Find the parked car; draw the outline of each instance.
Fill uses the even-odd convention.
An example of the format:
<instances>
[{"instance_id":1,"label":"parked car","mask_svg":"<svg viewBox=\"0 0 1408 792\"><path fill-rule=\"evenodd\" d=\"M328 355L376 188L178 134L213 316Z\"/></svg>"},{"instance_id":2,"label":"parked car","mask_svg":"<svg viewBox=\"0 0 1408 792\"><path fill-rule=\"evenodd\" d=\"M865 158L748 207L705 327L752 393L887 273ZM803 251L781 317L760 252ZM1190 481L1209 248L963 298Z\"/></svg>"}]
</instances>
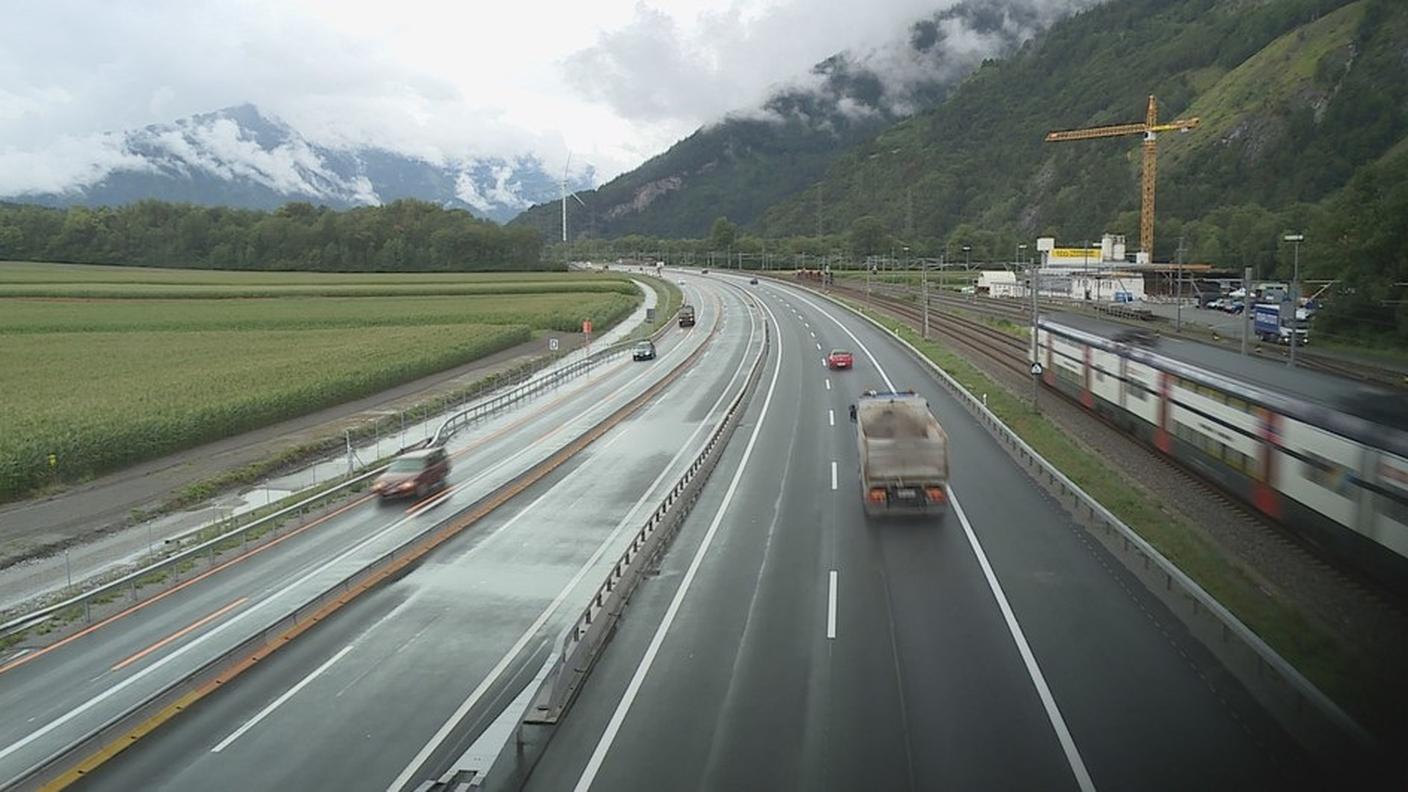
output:
<instances>
[{"instance_id":1,"label":"parked car","mask_svg":"<svg viewBox=\"0 0 1408 792\"><path fill-rule=\"evenodd\" d=\"M384 501L396 497L412 497L419 498L446 485L450 459L442 446L407 452L394 459L372 485L372 491Z\"/></svg>"},{"instance_id":2,"label":"parked car","mask_svg":"<svg viewBox=\"0 0 1408 792\"><path fill-rule=\"evenodd\" d=\"M827 355L826 362L829 369L851 369L853 366L853 356L850 351L838 349L834 349Z\"/></svg>"},{"instance_id":3,"label":"parked car","mask_svg":"<svg viewBox=\"0 0 1408 792\"><path fill-rule=\"evenodd\" d=\"M654 344L649 341L641 341L634 347L632 352L633 360L638 361L655 359L656 355L656 350Z\"/></svg>"}]
</instances>

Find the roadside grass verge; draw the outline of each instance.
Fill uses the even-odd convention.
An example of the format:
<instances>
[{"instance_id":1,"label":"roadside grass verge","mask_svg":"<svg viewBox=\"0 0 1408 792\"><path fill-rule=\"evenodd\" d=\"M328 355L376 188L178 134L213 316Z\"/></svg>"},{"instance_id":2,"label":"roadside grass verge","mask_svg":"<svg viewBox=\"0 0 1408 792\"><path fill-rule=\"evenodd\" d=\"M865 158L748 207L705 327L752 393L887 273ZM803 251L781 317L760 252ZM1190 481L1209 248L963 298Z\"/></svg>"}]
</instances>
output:
<instances>
[{"instance_id":1,"label":"roadside grass verge","mask_svg":"<svg viewBox=\"0 0 1408 792\"><path fill-rule=\"evenodd\" d=\"M1043 457L1143 537L1233 613L1326 694L1371 724L1382 723L1387 716L1374 691L1372 662L1344 644L1297 609L1260 587L1248 569L1219 550L1198 528L1160 504L1158 498L1105 462L1096 451L1076 442L1049 420L1032 410L1031 403L1016 396L943 345L922 339L919 333L902 322L848 301L852 308L867 315L904 338L976 396L985 396L988 408ZM1047 391L1046 398L1062 398Z\"/></svg>"}]
</instances>

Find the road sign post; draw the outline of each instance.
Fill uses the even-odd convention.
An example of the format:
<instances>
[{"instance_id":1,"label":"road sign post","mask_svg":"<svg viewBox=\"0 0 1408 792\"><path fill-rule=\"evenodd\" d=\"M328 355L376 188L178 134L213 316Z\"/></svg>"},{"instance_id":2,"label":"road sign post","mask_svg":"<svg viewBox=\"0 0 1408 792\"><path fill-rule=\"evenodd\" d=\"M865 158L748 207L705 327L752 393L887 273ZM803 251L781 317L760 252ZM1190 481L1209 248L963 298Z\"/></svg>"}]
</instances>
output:
<instances>
[{"instance_id":1,"label":"road sign post","mask_svg":"<svg viewBox=\"0 0 1408 792\"><path fill-rule=\"evenodd\" d=\"M1034 411L1039 411L1039 390L1040 380L1043 373L1043 367L1039 361L1034 360L1030 368L1033 384L1033 405Z\"/></svg>"},{"instance_id":2,"label":"road sign post","mask_svg":"<svg viewBox=\"0 0 1408 792\"><path fill-rule=\"evenodd\" d=\"M559 341L556 337L551 337L553 338L549 338L548 344L550 352L554 352L558 351L560 346Z\"/></svg>"}]
</instances>

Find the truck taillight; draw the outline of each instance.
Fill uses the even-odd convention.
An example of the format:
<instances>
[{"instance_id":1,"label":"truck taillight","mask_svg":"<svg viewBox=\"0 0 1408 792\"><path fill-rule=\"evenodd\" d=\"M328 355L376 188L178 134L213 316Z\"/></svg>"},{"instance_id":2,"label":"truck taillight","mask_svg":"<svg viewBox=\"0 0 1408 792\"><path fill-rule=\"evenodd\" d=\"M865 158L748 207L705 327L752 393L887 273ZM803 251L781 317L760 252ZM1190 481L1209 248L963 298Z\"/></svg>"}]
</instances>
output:
<instances>
[{"instance_id":1,"label":"truck taillight","mask_svg":"<svg viewBox=\"0 0 1408 792\"><path fill-rule=\"evenodd\" d=\"M868 490L867 497L868 501L872 503L885 503L887 499L887 494L885 488L881 487L873 487Z\"/></svg>"},{"instance_id":2,"label":"truck taillight","mask_svg":"<svg viewBox=\"0 0 1408 792\"><path fill-rule=\"evenodd\" d=\"M925 490L926 496L929 501L935 503L942 503L946 502L946 491L941 487L927 487Z\"/></svg>"}]
</instances>

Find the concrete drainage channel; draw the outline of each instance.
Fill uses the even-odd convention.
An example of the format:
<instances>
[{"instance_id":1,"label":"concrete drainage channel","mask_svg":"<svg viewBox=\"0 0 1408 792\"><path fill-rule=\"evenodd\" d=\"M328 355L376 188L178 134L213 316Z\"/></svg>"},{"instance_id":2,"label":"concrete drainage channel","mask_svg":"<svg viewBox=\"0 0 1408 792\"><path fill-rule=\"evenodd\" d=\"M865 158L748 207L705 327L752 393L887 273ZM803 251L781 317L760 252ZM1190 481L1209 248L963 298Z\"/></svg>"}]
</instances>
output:
<instances>
[{"instance_id":1,"label":"concrete drainage channel","mask_svg":"<svg viewBox=\"0 0 1408 792\"><path fill-rule=\"evenodd\" d=\"M251 667L364 592L408 568L430 552L553 471L655 397L693 364L708 346L706 342L687 357L660 380L554 454L458 514L408 540L261 630L246 640L144 700L107 720L79 739L59 748L20 776L0 784L4 788L61 788L83 777L151 731ZM383 470L379 467L318 495L88 592L0 625L0 636L20 634L60 614L80 609L90 621L95 607L124 598L136 601L142 580L153 575L179 573L186 566L208 556L211 568L220 545L234 542L263 523L301 515L338 492L359 486ZM433 441L444 442L452 432L627 352L635 341L620 343L492 399L492 410L481 403L449 418ZM669 329L668 323L650 337L657 338Z\"/></svg>"},{"instance_id":2,"label":"concrete drainage channel","mask_svg":"<svg viewBox=\"0 0 1408 792\"><path fill-rule=\"evenodd\" d=\"M827 294L812 292L859 316L899 343L958 399L1043 488L1059 499L1071 514L1152 593L1156 596L1306 751L1351 786L1356 778L1371 783L1381 771L1382 746L1345 712L1218 601L1109 510L1095 500L1019 437L975 396L903 338L875 320Z\"/></svg>"},{"instance_id":3,"label":"concrete drainage channel","mask_svg":"<svg viewBox=\"0 0 1408 792\"><path fill-rule=\"evenodd\" d=\"M612 634L633 592L668 545L688 515L742 417L749 398L761 376L771 344L769 325L764 321L763 344L742 387L701 450L635 535L572 625L568 627L538 675L458 761L438 779L425 781L416 788L416 792L447 792L451 790L508 790L521 788L545 750L561 718L565 715Z\"/></svg>"}]
</instances>

